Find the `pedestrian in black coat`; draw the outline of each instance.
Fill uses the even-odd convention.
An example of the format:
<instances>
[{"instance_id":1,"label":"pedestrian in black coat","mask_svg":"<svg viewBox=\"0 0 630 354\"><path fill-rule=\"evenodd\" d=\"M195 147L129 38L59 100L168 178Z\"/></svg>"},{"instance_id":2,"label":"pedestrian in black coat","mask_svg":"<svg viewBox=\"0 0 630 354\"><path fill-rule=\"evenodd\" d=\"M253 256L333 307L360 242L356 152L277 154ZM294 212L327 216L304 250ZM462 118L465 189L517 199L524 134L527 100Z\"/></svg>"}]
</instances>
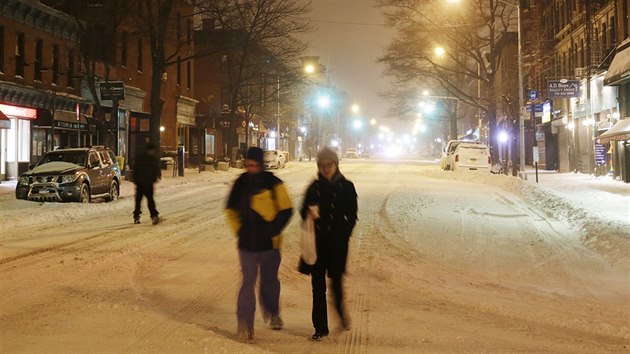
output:
<instances>
[{"instance_id":1,"label":"pedestrian in black coat","mask_svg":"<svg viewBox=\"0 0 630 354\"><path fill-rule=\"evenodd\" d=\"M154 185L161 176L160 162L156 146L148 142L143 150L136 156L135 163L133 170L133 181L136 186L135 201L135 208L133 212L134 223L140 223L141 203L143 196L147 198L148 207L152 221L155 225L160 220L153 196L154 192Z\"/></svg>"},{"instance_id":2,"label":"pedestrian in black coat","mask_svg":"<svg viewBox=\"0 0 630 354\"><path fill-rule=\"evenodd\" d=\"M344 307L343 284L343 277L346 267L349 240L357 220L357 194L353 183L345 178L339 171L339 159L334 151L325 148L317 154L318 177L308 188L300 211L303 220L309 215L309 206L315 205L319 206L319 215L314 215L315 223L317 262L310 268L313 298L312 319L315 330L312 340L320 340L329 333L326 297L326 274L331 280L331 285L334 296L335 309L340 318L343 329L350 330L350 319Z\"/></svg>"}]
</instances>

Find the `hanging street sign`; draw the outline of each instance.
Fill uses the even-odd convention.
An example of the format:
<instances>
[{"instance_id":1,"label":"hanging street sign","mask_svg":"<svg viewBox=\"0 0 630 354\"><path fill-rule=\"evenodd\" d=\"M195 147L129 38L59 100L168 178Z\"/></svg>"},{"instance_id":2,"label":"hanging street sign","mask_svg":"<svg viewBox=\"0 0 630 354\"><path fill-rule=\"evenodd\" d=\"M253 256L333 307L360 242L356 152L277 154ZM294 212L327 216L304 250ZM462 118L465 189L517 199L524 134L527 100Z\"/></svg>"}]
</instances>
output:
<instances>
[{"instance_id":1,"label":"hanging street sign","mask_svg":"<svg viewBox=\"0 0 630 354\"><path fill-rule=\"evenodd\" d=\"M534 101L534 100L538 99L538 91L534 90L529 90L528 93L528 97L530 101Z\"/></svg>"},{"instance_id":2,"label":"hanging street sign","mask_svg":"<svg viewBox=\"0 0 630 354\"><path fill-rule=\"evenodd\" d=\"M580 96L579 89L579 80L572 80L562 79L560 80L552 80L548 81L548 98L552 99L557 98L572 98Z\"/></svg>"},{"instance_id":3,"label":"hanging street sign","mask_svg":"<svg viewBox=\"0 0 630 354\"><path fill-rule=\"evenodd\" d=\"M108 82L103 82L99 83L100 92L101 100L124 100L125 96L124 87L124 83L121 81L112 81Z\"/></svg>"}]
</instances>

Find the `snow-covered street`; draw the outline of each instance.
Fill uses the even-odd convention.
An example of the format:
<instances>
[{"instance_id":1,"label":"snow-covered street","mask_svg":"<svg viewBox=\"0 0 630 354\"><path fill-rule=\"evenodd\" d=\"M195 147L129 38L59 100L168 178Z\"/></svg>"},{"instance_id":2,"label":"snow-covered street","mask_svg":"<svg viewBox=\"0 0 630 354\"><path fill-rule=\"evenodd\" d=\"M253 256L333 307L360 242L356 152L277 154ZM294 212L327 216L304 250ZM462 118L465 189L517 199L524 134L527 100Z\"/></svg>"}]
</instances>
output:
<instances>
[{"instance_id":1,"label":"snow-covered street","mask_svg":"<svg viewBox=\"0 0 630 354\"><path fill-rule=\"evenodd\" d=\"M280 271L282 316L286 325L282 331L273 331L257 316L254 343L241 343L236 338L236 298L240 280L236 244L223 216L224 199L239 170L212 173L187 170L185 177L161 179L156 188L156 204L165 222L152 226L146 212L140 226L132 223L133 183L123 182L121 198L116 202L83 204L40 203L16 200L11 191L0 193L0 353L157 353L395 353L448 352L548 352L581 353L630 351L630 185L612 182L602 187L598 181L584 182L585 193L579 194L559 177L542 175L540 184L511 177L469 172L440 171L434 161L406 160L342 160L339 170L355 183L359 197L359 221L352 238L345 286L353 329L342 332L333 316L331 335L321 342L312 342L310 277L297 273L300 221L296 214L284 234L283 259ZM295 207L316 171L315 162L293 162L275 173L287 184Z\"/></svg>"}]
</instances>

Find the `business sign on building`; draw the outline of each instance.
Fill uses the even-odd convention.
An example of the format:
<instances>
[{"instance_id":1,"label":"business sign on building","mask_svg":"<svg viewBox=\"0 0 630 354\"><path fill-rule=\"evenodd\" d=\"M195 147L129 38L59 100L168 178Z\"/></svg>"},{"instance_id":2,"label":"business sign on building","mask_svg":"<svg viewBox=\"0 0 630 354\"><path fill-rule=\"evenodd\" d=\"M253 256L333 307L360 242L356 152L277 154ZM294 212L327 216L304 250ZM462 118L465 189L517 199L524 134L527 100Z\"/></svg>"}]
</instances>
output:
<instances>
[{"instance_id":1,"label":"business sign on building","mask_svg":"<svg viewBox=\"0 0 630 354\"><path fill-rule=\"evenodd\" d=\"M598 166L605 165L606 163L606 152L605 145L595 143L595 161Z\"/></svg>"},{"instance_id":2,"label":"business sign on building","mask_svg":"<svg viewBox=\"0 0 630 354\"><path fill-rule=\"evenodd\" d=\"M552 99L557 98L572 98L580 96L579 91L579 80L572 80L562 79L560 80L552 80L548 81L548 98Z\"/></svg>"},{"instance_id":3,"label":"business sign on building","mask_svg":"<svg viewBox=\"0 0 630 354\"><path fill-rule=\"evenodd\" d=\"M101 100L125 100L124 83L121 81L111 81L109 82L103 82L99 83L100 92Z\"/></svg>"}]
</instances>

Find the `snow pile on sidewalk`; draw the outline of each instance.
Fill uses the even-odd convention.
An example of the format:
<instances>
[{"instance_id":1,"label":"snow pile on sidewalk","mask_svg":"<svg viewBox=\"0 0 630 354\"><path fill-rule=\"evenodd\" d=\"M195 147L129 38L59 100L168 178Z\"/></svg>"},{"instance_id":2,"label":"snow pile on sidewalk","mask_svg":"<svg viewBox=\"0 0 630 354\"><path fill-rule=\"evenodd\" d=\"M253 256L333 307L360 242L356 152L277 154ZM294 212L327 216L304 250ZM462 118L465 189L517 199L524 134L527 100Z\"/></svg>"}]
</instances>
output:
<instances>
[{"instance_id":1,"label":"snow pile on sidewalk","mask_svg":"<svg viewBox=\"0 0 630 354\"><path fill-rule=\"evenodd\" d=\"M43 228L49 225L54 225L53 221L60 219L69 220L77 220L81 222L90 222L85 217L90 215L108 213L118 210L129 210L130 216L134 206L134 199L135 185L127 180L121 184L119 201L113 202L105 202L101 199L95 200L88 204L74 203L52 203L17 200L14 193L15 183L4 183L0 189L0 217L4 229L16 229L22 226L41 224ZM162 178L155 186L156 197L184 189L190 189L191 194L203 188L207 188L213 184L221 185L232 182L236 175L242 173L241 169L232 168L227 171L215 172L199 172L193 169L186 170L184 177L168 178Z\"/></svg>"},{"instance_id":2,"label":"snow pile on sidewalk","mask_svg":"<svg viewBox=\"0 0 630 354\"><path fill-rule=\"evenodd\" d=\"M509 176L484 173L473 171L457 171L423 170L420 174L429 177L492 185L515 194L552 217L568 223L573 227L581 232L581 242L593 250L601 251L612 257L614 261L627 262L630 258L630 254L620 254L630 246L630 185L604 177L594 177L570 173L541 175L539 184L535 184L534 176L530 175L528 181Z\"/></svg>"}]
</instances>

